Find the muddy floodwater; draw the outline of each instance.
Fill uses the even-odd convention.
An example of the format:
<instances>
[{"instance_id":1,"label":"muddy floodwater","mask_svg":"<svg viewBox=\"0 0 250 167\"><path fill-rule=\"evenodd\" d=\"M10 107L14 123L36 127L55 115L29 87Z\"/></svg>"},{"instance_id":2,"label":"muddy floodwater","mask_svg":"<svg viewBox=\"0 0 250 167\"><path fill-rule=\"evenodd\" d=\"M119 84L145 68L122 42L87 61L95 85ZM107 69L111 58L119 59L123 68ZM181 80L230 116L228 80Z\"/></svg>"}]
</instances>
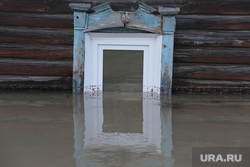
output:
<instances>
[{"instance_id":1,"label":"muddy floodwater","mask_svg":"<svg viewBox=\"0 0 250 167\"><path fill-rule=\"evenodd\" d=\"M0 167L192 167L192 147L250 147L250 95L174 95L170 98L160 98L156 95L137 93L123 93L107 92L98 95L74 96L69 92L64 93L56 92L1 92L0 97Z\"/></svg>"}]
</instances>

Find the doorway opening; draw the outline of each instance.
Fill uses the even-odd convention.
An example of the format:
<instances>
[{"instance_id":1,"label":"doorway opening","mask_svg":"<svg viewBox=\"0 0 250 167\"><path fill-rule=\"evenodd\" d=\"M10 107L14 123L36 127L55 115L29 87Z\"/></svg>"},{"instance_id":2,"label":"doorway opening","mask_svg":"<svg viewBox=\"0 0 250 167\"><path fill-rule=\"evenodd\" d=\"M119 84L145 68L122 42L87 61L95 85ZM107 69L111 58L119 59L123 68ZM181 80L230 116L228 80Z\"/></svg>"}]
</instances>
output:
<instances>
[{"instance_id":1,"label":"doorway opening","mask_svg":"<svg viewBox=\"0 0 250 167\"><path fill-rule=\"evenodd\" d=\"M116 87L121 87L118 85L127 85L123 89L132 87L133 90L145 92L153 92L158 93L160 92L161 70L161 51L162 35L155 34L139 33L86 33L85 36L86 45L85 56L85 60L84 87L84 91L92 93L97 92L103 92L104 89L108 89L108 85L116 85ZM111 67L118 65L120 63L119 67L126 67L122 69L125 70L126 82L115 82L111 83L110 75L115 72ZM116 76L113 76L115 81L120 81L116 78L124 78L121 72L117 72ZM104 59L107 59L108 63L110 61L108 59L112 59L112 65L106 65L108 67L103 67L106 63ZM126 59L118 61L118 57ZM135 86L127 86L131 84ZM109 66L112 69L108 69ZM137 74L134 76L132 75Z\"/></svg>"},{"instance_id":2,"label":"doorway opening","mask_svg":"<svg viewBox=\"0 0 250 167\"><path fill-rule=\"evenodd\" d=\"M143 54L144 54L142 50L103 50L103 90L106 91L110 91L131 92L142 92L143 86Z\"/></svg>"}]
</instances>

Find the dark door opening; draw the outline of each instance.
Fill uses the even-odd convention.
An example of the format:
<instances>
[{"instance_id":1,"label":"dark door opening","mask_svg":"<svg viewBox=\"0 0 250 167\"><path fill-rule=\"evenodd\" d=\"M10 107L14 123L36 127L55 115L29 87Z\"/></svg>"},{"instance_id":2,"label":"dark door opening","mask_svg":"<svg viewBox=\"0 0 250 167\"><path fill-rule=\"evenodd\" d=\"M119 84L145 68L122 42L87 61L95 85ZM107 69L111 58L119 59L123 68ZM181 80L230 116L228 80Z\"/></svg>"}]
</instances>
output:
<instances>
[{"instance_id":1,"label":"dark door opening","mask_svg":"<svg viewBox=\"0 0 250 167\"><path fill-rule=\"evenodd\" d=\"M103 90L106 91L113 91L132 92L130 91L137 92L142 92L143 84L143 51L125 50L104 50L103 57Z\"/></svg>"}]
</instances>

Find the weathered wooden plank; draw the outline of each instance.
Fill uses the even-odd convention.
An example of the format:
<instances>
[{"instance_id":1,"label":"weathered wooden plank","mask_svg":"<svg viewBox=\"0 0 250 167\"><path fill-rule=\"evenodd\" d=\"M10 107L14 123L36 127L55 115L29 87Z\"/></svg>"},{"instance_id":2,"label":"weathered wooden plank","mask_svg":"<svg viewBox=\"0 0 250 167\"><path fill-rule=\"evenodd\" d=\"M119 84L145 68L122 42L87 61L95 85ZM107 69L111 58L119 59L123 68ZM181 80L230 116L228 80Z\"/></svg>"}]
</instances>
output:
<instances>
[{"instance_id":1,"label":"weathered wooden plank","mask_svg":"<svg viewBox=\"0 0 250 167\"><path fill-rule=\"evenodd\" d=\"M36 29L32 28L16 27L0 27L0 43L13 43L32 44L38 44L57 45L64 45L68 44L72 45L73 43L73 30L69 30L49 29Z\"/></svg>"},{"instance_id":2,"label":"weathered wooden plank","mask_svg":"<svg viewBox=\"0 0 250 167\"><path fill-rule=\"evenodd\" d=\"M26 1L20 0L2 0L0 4L0 9L1 11L18 12L45 12L49 13L54 12L54 13L59 12L63 13L68 12L66 13L71 13L71 11L68 5L70 2L62 0L24 0Z\"/></svg>"},{"instance_id":3,"label":"weathered wooden plank","mask_svg":"<svg viewBox=\"0 0 250 167\"><path fill-rule=\"evenodd\" d=\"M207 80L189 79L174 79L173 82L173 91L176 92L186 92L213 93L250 93L250 82L248 81L238 81L218 80Z\"/></svg>"},{"instance_id":4,"label":"weathered wooden plank","mask_svg":"<svg viewBox=\"0 0 250 167\"><path fill-rule=\"evenodd\" d=\"M250 31L203 31L185 30L187 31L182 30L176 31L175 38L175 44L178 48L178 46L196 46L227 47L250 47ZM18 27L19 28L11 27L0 27L0 43L14 43L37 44L45 44L52 45L56 44L58 45L73 44L73 30L60 30L50 29L52 30L44 29L38 29Z\"/></svg>"},{"instance_id":5,"label":"weathered wooden plank","mask_svg":"<svg viewBox=\"0 0 250 167\"><path fill-rule=\"evenodd\" d=\"M54 76L27 76L9 75L0 75L0 89L69 89L69 91L72 87L72 77Z\"/></svg>"},{"instance_id":6,"label":"weathered wooden plank","mask_svg":"<svg viewBox=\"0 0 250 167\"><path fill-rule=\"evenodd\" d=\"M150 0L142 0L140 1L156 8L160 5L163 6L176 6L181 7L180 14L250 14L250 2L247 0L229 0L231 1L225 0L218 1L212 0L202 0L204 1L196 0L173 0L169 1L163 0L158 0L154 1ZM0 4L0 11L19 12L38 12L59 13L57 12L64 13L73 13L67 5L71 2L84 2L79 0L45 0L47 1L41 0L24 0L26 1L20 0L2 0ZM112 9L117 10L129 10L133 11L137 8L136 4L137 0L119 0L119 4L116 0L110 0ZM105 0L85 0L84 3L92 3L92 7L108 1Z\"/></svg>"},{"instance_id":7,"label":"weathered wooden plank","mask_svg":"<svg viewBox=\"0 0 250 167\"><path fill-rule=\"evenodd\" d=\"M193 1L195 0L190 1L186 0L186 2L184 2L180 12L182 14L250 14L250 2L246 0L240 0L242 1L237 0L233 0L227 1L228 0L218 1L211 0L213 1L205 0L201 1L197 0Z\"/></svg>"},{"instance_id":8,"label":"weathered wooden plank","mask_svg":"<svg viewBox=\"0 0 250 167\"><path fill-rule=\"evenodd\" d=\"M72 76L72 71L73 67L72 65L72 61L56 61L36 60L32 60L14 59L0 59L0 75L32 75L37 76L35 75L52 76Z\"/></svg>"},{"instance_id":9,"label":"weathered wooden plank","mask_svg":"<svg viewBox=\"0 0 250 167\"><path fill-rule=\"evenodd\" d=\"M175 86L173 87L178 88L249 88L250 90L250 81L234 81L222 80L224 81L218 80L205 80L187 79L176 79L174 80Z\"/></svg>"},{"instance_id":10,"label":"weathered wooden plank","mask_svg":"<svg viewBox=\"0 0 250 167\"><path fill-rule=\"evenodd\" d=\"M250 48L216 48L218 49L212 48L204 48L200 47L198 48L176 48L174 54L174 62L178 62L197 63L218 63L237 64L245 64L250 63Z\"/></svg>"},{"instance_id":11,"label":"weathered wooden plank","mask_svg":"<svg viewBox=\"0 0 250 167\"><path fill-rule=\"evenodd\" d=\"M250 30L250 16L240 16L234 15L236 16L218 15L206 15L208 16L200 15L177 15L177 29L197 29L226 30ZM9 25L29 27L50 28L73 29L73 14L53 14L31 13L20 13L0 12L0 25Z\"/></svg>"},{"instance_id":12,"label":"weathered wooden plank","mask_svg":"<svg viewBox=\"0 0 250 167\"><path fill-rule=\"evenodd\" d=\"M7 44L1 44L0 42L0 57L3 58L22 58L27 59L25 58L35 59L39 59L58 60L72 60L73 58L73 46L69 45L35 45L15 44L11 43Z\"/></svg>"},{"instance_id":13,"label":"weathered wooden plank","mask_svg":"<svg viewBox=\"0 0 250 167\"><path fill-rule=\"evenodd\" d=\"M218 47L244 47L249 48L250 46L250 31L206 31L184 30L177 30L175 34L175 45L176 47L181 46L191 46Z\"/></svg>"},{"instance_id":14,"label":"weathered wooden plank","mask_svg":"<svg viewBox=\"0 0 250 167\"><path fill-rule=\"evenodd\" d=\"M183 78L190 79L197 79L218 80L233 80L250 81L250 66L248 65L234 65L228 64L230 65L222 64L203 64L183 63L175 63L174 66L174 78L185 79Z\"/></svg>"},{"instance_id":15,"label":"weathered wooden plank","mask_svg":"<svg viewBox=\"0 0 250 167\"><path fill-rule=\"evenodd\" d=\"M206 30L249 30L250 28L250 16L245 16L229 15L231 16L223 15L178 15L176 19L177 21L177 29L181 30L183 29L187 29Z\"/></svg>"},{"instance_id":16,"label":"weathered wooden plank","mask_svg":"<svg viewBox=\"0 0 250 167\"><path fill-rule=\"evenodd\" d=\"M52 14L32 13L18 13L4 12L0 12L0 25L17 26L29 27L48 28L52 28L69 29L73 29L73 15L71 14Z\"/></svg>"}]
</instances>

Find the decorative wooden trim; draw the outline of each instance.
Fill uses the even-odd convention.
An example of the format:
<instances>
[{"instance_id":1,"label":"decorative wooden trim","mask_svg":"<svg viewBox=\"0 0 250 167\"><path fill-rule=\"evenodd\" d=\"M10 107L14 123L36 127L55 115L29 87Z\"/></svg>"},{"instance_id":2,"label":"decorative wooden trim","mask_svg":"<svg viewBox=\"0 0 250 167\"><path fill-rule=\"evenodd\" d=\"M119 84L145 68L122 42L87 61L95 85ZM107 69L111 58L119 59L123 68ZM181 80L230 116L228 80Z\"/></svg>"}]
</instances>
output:
<instances>
[{"instance_id":1,"label":"decorative wooden trim","mask_svg":"<svg viewBox=\"0 0 250 167\"><path fill-rule=\"evenodd\" d=\"M175 15L181 10L178 8L167 8L160 6L156 9L143 3L139 2L138 8L135 12L119 11L113 11L108 2L90 9L91 5L84 3L74 3L70 4L70 6L74 12L74 38L74 56L73 79L73 93L80 93L84 91L84 87L85 55L85 50L86 44L85 37L85 33L110 28L115 28L132 29L154 33L162 36L162 42L158 45L162 47L159 50L161 57L161 78L160 89L162 93L170 95L172 90L172 80L173 58L173 45L174 33L176 25ZM97 89L98 84L94 85ZM100 87L99 90L103 90Z\"/></svg>"}]
</instances>

